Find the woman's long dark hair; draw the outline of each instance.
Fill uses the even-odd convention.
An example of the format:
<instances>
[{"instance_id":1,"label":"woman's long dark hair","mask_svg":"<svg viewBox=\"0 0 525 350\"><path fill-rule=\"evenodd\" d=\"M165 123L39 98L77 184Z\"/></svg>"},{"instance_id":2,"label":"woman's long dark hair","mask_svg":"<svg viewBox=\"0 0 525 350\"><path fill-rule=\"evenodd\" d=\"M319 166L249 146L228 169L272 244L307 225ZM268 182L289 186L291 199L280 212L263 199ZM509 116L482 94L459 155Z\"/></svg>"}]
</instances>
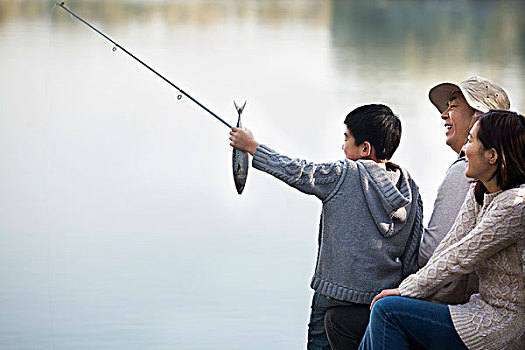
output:
<instances>
[{"instance_id":1,"label":"woman's long dark hair","mask_svg":"<svg viewBox=\"0 0 525 350\"><path fill-rule=\"evenodd\" d=\"M494 148L498 154L497 161L497 167L491 179L495 177L497 185L503 190L513 188L525 183L525 116L506 110L492 110L478 117L478 128L477 137L485 149ZM486 188L481 181L477 180L474 190L476 200L479 204L483 203L484 194L488 192Z\"/></svg>"}]
</instances>

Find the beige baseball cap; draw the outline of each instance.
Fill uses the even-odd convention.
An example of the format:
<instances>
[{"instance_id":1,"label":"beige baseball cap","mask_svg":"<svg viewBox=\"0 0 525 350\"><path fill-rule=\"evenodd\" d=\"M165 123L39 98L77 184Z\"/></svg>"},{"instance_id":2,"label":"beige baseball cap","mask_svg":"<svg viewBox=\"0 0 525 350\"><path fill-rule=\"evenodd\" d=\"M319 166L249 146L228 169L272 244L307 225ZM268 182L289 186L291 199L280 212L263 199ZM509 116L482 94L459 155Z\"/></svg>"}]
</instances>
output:
<instances>
[{"instance_id":1,"label":"beige baseball cap","mask_svg":"<svg viewBox=\"0 0 525 350\"><path fill-rule=\"evenodd\" d=\"M453 83L442 83L435 86L429 91L429 99L437 108L442 113L447 109L449 100L452 93L459 91L462 93L470 107L481 112L485 113L492 109L510 109L510 102L506 93L502 88L485 78L477 76L473 76L461 82L457 85Z\"/></svg>"}]
</instances>

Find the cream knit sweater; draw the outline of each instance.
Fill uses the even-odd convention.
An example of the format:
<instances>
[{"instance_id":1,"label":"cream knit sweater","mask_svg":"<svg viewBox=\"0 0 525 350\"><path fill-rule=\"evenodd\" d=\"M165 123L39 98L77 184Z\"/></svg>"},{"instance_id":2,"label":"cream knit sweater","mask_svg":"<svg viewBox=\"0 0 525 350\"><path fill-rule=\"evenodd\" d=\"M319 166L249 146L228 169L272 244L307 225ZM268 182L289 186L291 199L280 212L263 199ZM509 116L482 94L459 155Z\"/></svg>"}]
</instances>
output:
<instances>
[{"instance_id":1,"label":"cream knit sweater","mask_svg":"<svg viewBox=\"0 0 525 350\"><path fill-rule=\"evenodd\" d=\"M449 309L454 326L458 334L468 349L525 349L525 189L525 184L520 187L485 195L483 206L479 206L474 199L473 191L470 190L452 228L437 248L425 267L405 279L399 287L400 294L407 297L424 298L430 295L442 285L462 274L466 274L475 270L479 277L480 283L479 294L474 294L468 303L461 305L450 305Z\"/></svg>"}]
</instances>

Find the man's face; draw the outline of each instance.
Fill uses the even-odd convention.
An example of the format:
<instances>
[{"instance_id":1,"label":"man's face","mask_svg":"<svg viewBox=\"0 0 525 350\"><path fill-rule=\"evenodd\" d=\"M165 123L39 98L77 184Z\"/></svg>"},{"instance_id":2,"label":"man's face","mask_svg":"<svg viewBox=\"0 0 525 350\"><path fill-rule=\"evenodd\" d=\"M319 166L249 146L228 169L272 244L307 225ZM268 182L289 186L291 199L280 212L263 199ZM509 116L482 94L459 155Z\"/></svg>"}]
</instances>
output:
<instances>
[{"instance_id":1,"label":"man's face","mask_svg":"<svg viewBox=\"0 0 525 350\"><path fill-rule=\"evenodd\" d=\"M448 102L448 107L440 117L445 121L446 133L446 144L452 148L457 153L459 153L466 140L468 134L471 121L475 111L469 106L461 92L457 91L452 94Z\"/></svg>"}]
</instances>

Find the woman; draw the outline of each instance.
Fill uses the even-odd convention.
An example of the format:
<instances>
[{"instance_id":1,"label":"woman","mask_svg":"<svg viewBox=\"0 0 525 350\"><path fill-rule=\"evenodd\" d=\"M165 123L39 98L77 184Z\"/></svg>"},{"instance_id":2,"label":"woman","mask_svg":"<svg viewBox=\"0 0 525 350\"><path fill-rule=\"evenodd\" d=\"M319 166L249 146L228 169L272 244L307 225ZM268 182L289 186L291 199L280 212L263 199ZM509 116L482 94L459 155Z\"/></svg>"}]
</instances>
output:
<instances>
[{"instance_id":1,"label":"woman","mask_svg":"<svg viewBox=\"0 0 525 350\"><path fill-rule=\"evenodd\" d=\"M467 176L476 180L474 189L470 191L452 228L440 244L426 266L403 281L398 288L383 291L373 299L370 323L359 349L406 349L410 348L441 349L525 349L525 286L525 117L509 111L494 110L480 116L471 130L465 152L468 160ZM475 269L480 279L479 293L472 296L467 304L460 305L441 305L419 300L429 296L443 284Z\"/></svg>"}]
</instances>

